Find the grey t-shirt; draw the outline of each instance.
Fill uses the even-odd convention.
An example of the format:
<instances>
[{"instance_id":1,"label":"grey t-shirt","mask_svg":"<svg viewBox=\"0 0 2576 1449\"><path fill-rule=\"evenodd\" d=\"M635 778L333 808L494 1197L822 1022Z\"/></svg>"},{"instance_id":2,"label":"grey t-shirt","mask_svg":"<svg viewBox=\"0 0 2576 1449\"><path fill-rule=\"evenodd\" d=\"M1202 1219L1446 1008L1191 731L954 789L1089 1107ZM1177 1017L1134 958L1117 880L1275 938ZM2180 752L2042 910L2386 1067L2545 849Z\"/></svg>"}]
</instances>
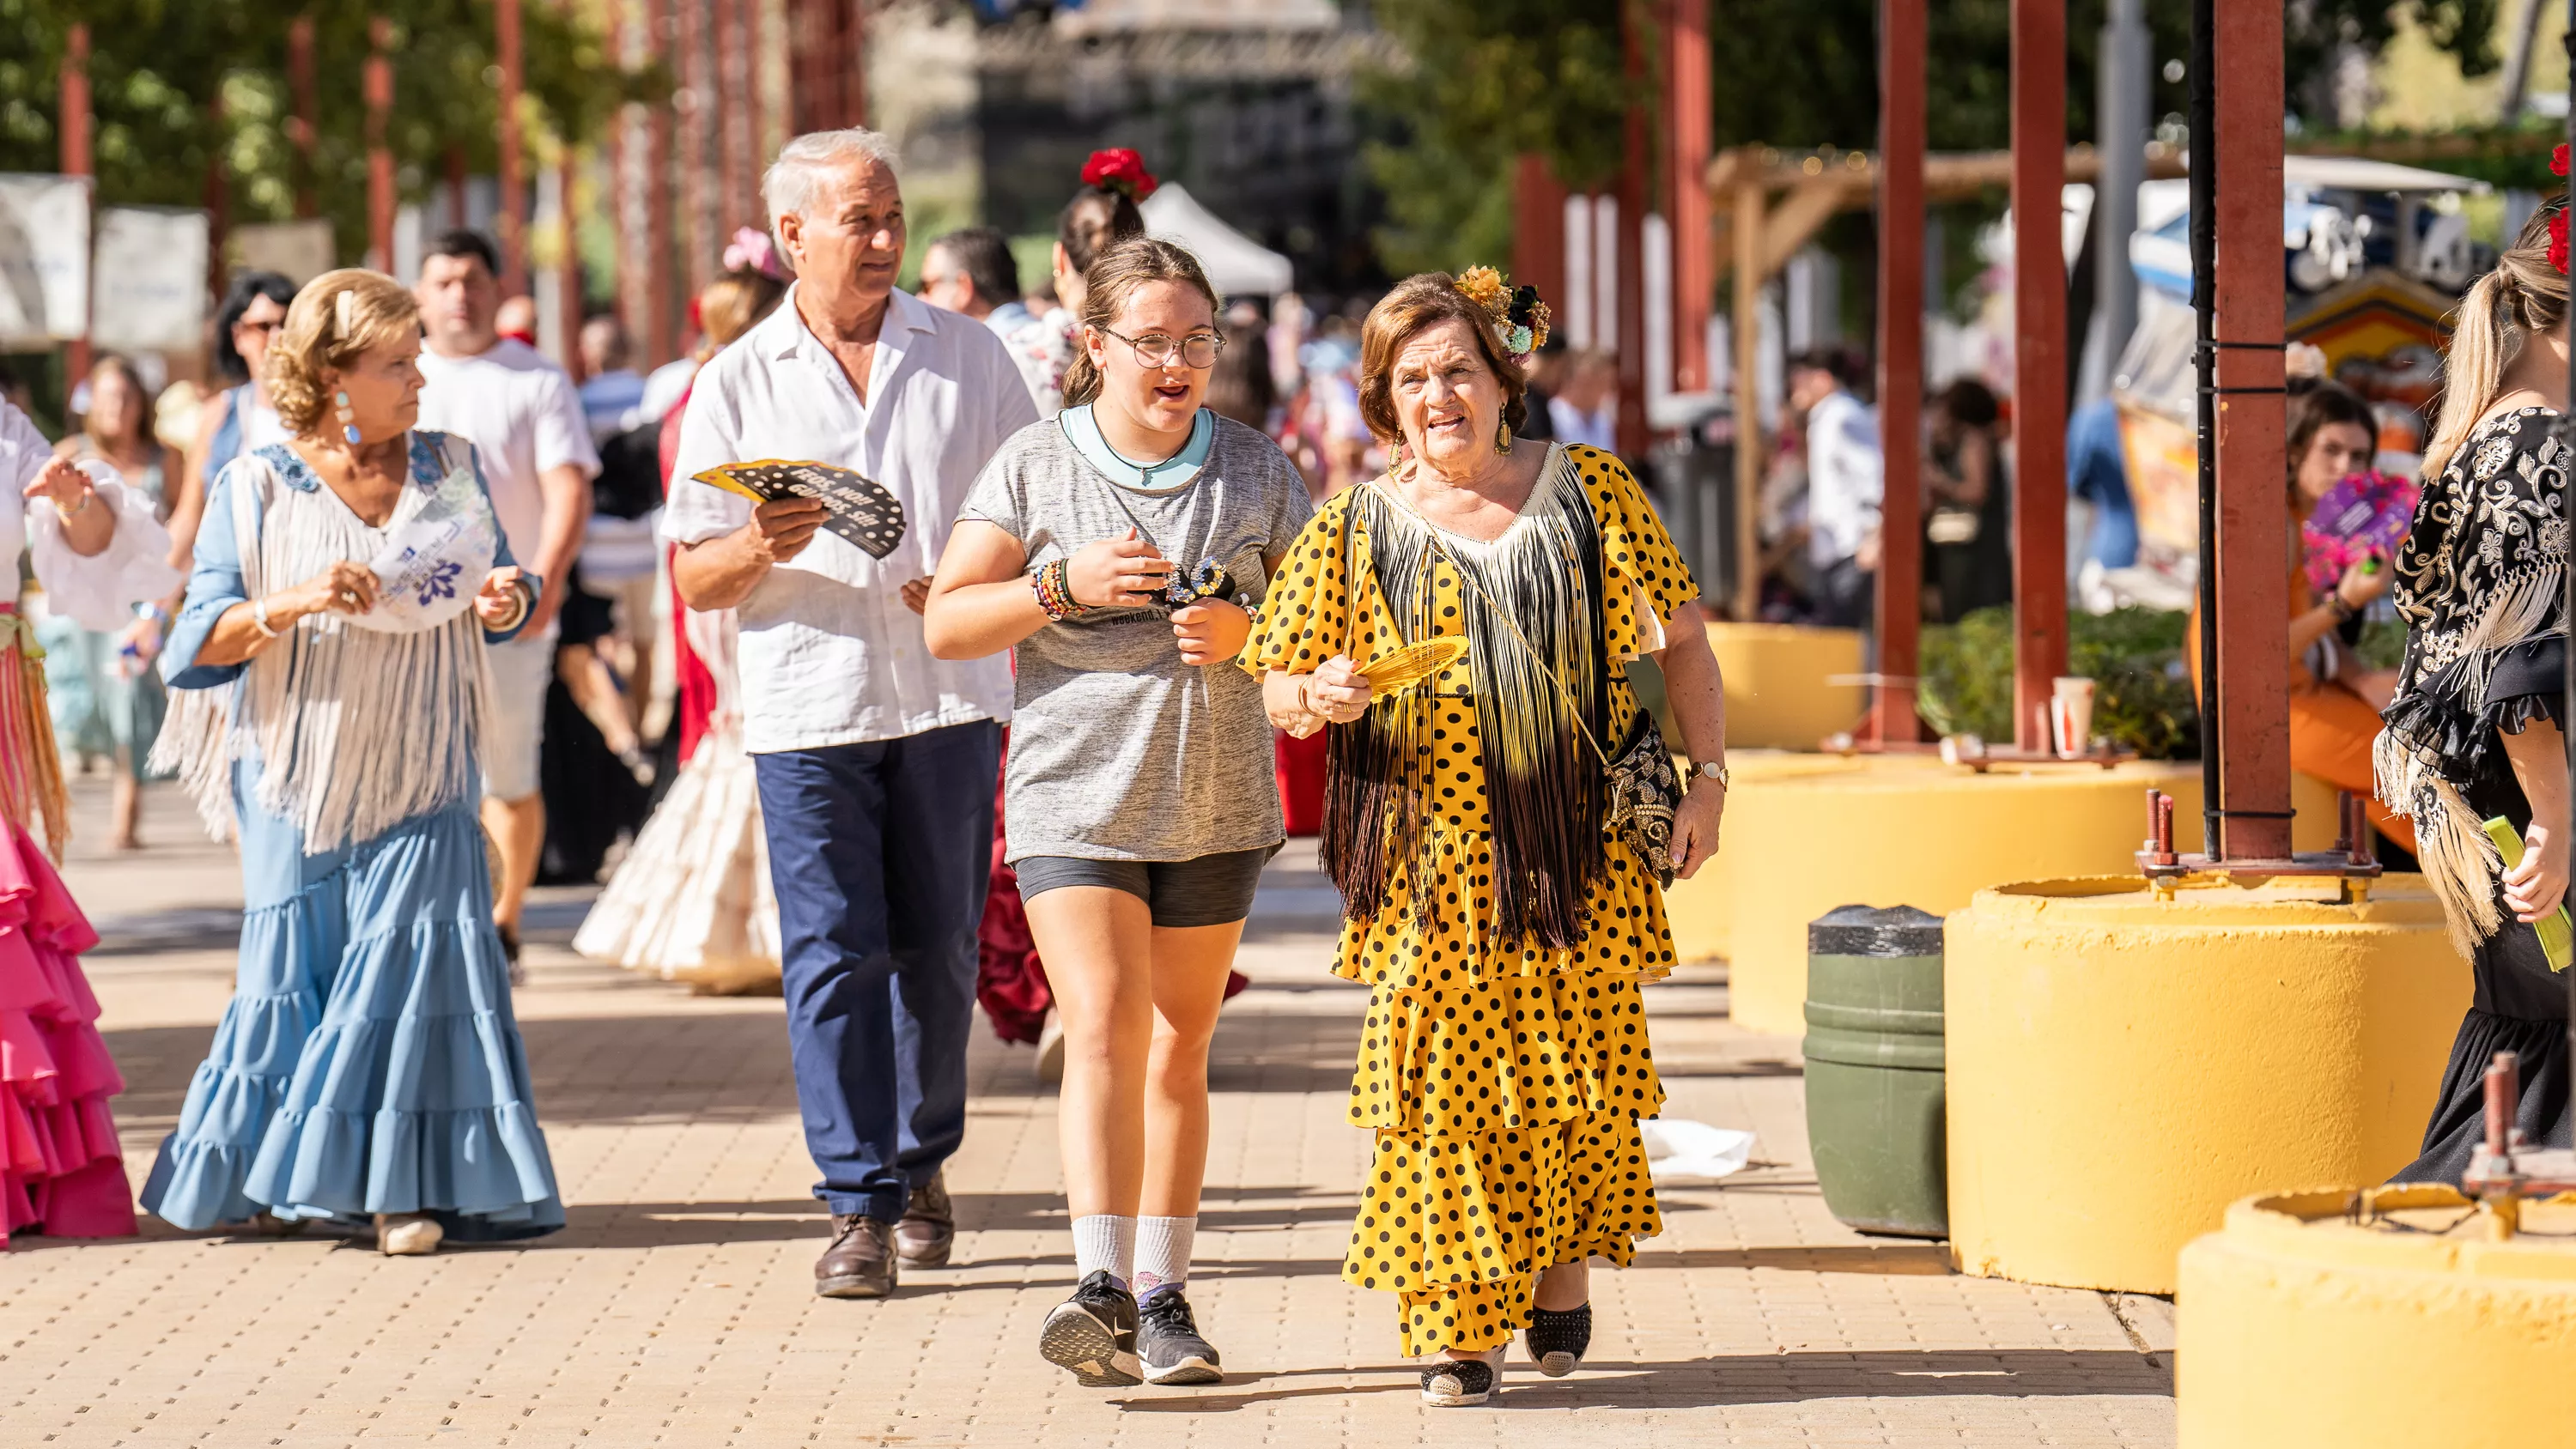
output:
<instances>
[{"instance_id":1,"label":"grey t-shirt","mask_svg":"<svg viewBox=\"0 0 2576 1449\"><path fill-rule=\"evenodd\" d=\"M1046 625L1019 645L1005 785L1008 860L1044 855L1113 860L1170 861L1271 846L1284 838L1271 735L1259 684L1227 658L1204 666L1183 665L1168 617L1147 608L1117 607ZM978 477L959 516L991 522L1022 541L1030 570L1136 527L1185 576L1212 558L1230 575L1224 596L1257 614L1271 574L1312 511L1302 476L1280 450L1256 430L1219 418L1207 462L1191 481L1154 492L1122 485L1085 460L1056 419L1023 428L1003 444Z\"/></svg>"}]
</instances>

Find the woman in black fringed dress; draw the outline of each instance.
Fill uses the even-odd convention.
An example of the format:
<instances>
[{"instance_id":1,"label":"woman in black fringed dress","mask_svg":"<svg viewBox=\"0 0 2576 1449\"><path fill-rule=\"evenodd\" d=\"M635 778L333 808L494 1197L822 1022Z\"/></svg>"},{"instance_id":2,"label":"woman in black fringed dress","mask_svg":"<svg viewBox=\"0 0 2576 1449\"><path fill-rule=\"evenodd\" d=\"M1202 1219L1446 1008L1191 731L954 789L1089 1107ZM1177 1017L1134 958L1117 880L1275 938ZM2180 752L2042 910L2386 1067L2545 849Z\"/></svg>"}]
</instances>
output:
<instances>
[{"instance_id":1,"label":"woman in black fringed dress","mask_svg":"<svg viewBox=\"0 0 2576 1449\"><path fill-rule=\"evenodd\" d=\"M2473 963L2475 999L2460 1028L2418 1159L2396 1175L2399 1181L2459 1181L2483 1132L2482 1075L2498 1050L2518 1053L2523 1090L2517 1124L2536 1145L2571 1145L2569 975L2552 972L2531 923L2558 909L2568 881L2568 770L2561 716L2566 681L2567 447L2560 437L2568 390L2566 247L2562 206L2544 209L2462 302L2447 368L2445 409L2427 454L2424 496L2397 562L2394 598L2410 632L2400 678L2376 751L2378 793L2391 810L2414 819L2422 868L2445 907L2454 941ZM2481 823L2501 815L2524 837L2523 863L2508 871Z\"/></svg>"}]
</instances>

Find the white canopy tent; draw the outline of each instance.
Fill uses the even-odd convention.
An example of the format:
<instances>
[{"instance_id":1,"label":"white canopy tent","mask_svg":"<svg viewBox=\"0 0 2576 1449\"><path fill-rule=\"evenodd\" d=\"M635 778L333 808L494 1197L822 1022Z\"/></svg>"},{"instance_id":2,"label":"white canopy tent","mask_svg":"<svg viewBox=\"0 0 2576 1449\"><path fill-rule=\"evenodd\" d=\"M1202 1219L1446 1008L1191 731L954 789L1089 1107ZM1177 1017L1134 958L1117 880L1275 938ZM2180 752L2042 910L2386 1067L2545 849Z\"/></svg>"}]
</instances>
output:
<instances>
[{"instance_id":1,"label":"white canopy tent","mask_svg":"<svg viewBox=\"0 0 2576 1449\"><path fill-rule=\"evenodd\" d=\"M1197 257L1217 291L1223 296L1256 295L1275 297L1293 288L1293 270L1290 258L1264 247L1230 226L1191 196L1181 183L1166 181L1139 208L1150 236L1186 247Z\"/></svg>"}]
</instances>

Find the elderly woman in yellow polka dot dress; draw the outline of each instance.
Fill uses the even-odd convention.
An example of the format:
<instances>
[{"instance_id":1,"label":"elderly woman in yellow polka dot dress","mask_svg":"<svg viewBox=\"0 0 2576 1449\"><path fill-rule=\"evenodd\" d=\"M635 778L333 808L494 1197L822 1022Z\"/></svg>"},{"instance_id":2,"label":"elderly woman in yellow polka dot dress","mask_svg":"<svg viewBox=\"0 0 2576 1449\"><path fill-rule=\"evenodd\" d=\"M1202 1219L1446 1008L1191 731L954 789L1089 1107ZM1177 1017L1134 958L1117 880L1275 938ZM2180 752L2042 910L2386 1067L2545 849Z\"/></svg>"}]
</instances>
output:
<instances>
[{"instance_id":1,"label":"elderly woman in yellow polka dot dress","mask_svg":"<svg viewBox=\"0 0 2576 1449\"><path fill-rule=\"evenodd\" d=\"M1362 332L1361 409L1395 460L1386 474L1327 500L1293 545L1240 662L1262 678L1272 720L1298 736L1331 725L1322 853L1346 906L1335 973L1373 987L1351 1100L1351 1121L1376 1135L1344 1279L1398 1295L1404 1351L1423 1358L1424 1399L1441 1407L1485 1401L1516 1331L1542 1374L1570 1373L1590 1343L1589 1259L1623 1265L1661 1225L1637 1125L1664 1101L1648 1044L1640 987L1668 972L1675 956L1660 894L1665 869L1687 878L1716 848L1725 784L1722 683L1696 608L1696 586L1636 481L1610 453L1513 439L1525 412L1520 356L1545 336L1545 307L1482 269L1409 278L1374 308ZM1608 778L1610 762L1669 761L1642 721L1622 665L1637 656L1657 659L1691 765L1659 795L1686 787L1666 824Z\"/></svg>"}]
</instances>

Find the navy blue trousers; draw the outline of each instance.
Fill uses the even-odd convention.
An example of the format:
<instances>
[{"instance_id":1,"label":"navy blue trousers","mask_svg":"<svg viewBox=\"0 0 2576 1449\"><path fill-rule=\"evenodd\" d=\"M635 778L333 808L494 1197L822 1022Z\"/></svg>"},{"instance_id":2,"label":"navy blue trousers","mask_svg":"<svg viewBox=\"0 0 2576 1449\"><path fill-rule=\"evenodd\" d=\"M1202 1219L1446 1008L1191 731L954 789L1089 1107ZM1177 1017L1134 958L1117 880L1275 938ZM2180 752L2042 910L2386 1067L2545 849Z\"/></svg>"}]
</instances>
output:
<instances>
[{"instance_id":1,"label":"navy blue trousers","mask_svg":"<svg viewBox=\"0 0 2576 1449\"><path fill-rule=\"evenodd\" d=\"M980 721L893 740L754 755L781 930L783 980L794 1074L809 1151L822 1175L814 1191L833 1214L898 1219L912 1188L927 1181L962 1141L980 920L989 877L1001 727Z\"/></svg>"}]
</instances>

